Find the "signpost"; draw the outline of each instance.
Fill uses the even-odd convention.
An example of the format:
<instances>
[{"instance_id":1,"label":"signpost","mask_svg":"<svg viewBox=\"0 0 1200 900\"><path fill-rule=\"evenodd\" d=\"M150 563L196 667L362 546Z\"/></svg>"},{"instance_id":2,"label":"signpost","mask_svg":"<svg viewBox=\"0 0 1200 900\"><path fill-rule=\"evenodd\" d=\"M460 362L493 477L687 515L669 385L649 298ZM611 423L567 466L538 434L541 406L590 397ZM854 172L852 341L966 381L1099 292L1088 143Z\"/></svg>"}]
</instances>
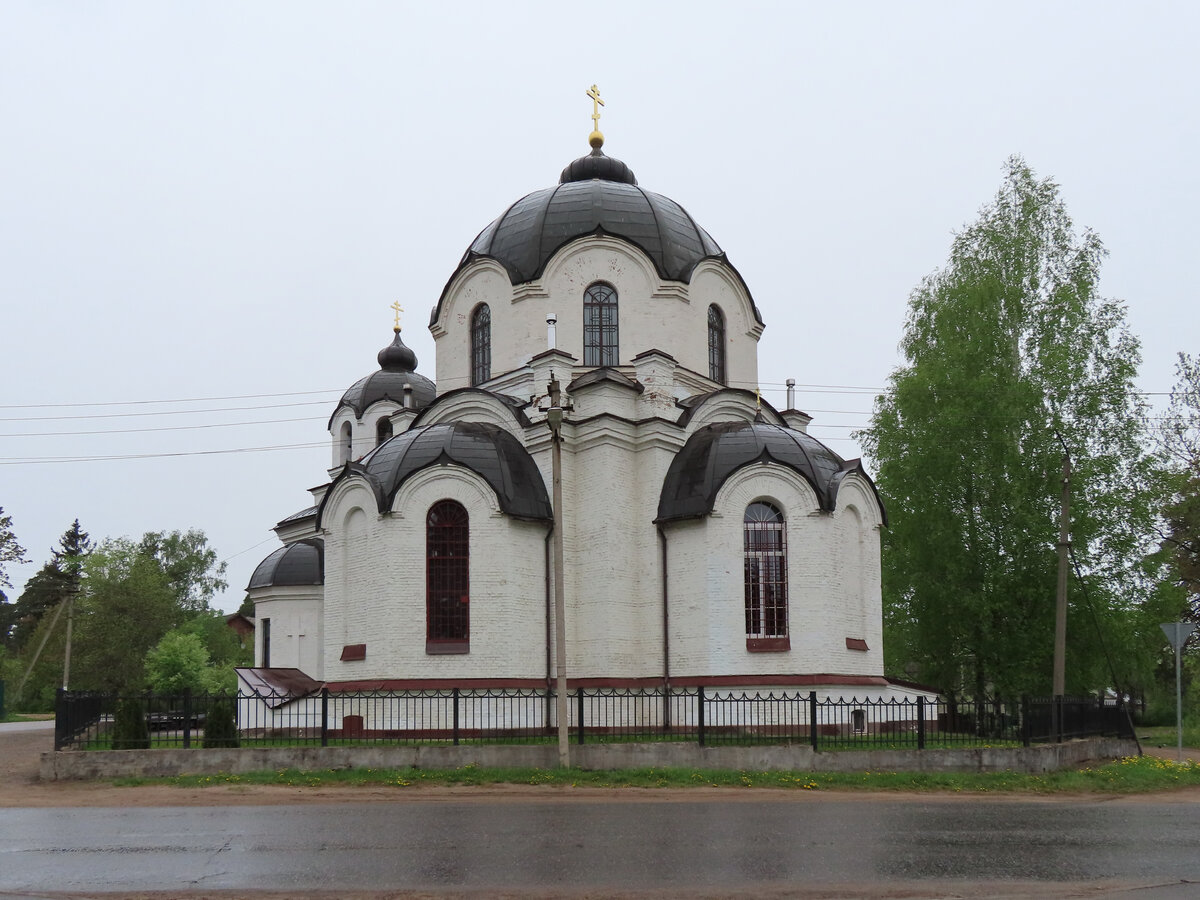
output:
<instances>
[{"instance_id":1,"label":"signpost","mask_svg":"<svg viewBox=\"0 0 1200 900\"><path fill-rule=\"evenodd\" d=\"M1181 652L1183 646L1196 627L1194 623L1173 622L1175 623L1161 623L1161 627L1175 651L1176 671L1177 727L1177 759L1182 761L1182 713L1181 690Z\"/></svg>"}]
</instances>

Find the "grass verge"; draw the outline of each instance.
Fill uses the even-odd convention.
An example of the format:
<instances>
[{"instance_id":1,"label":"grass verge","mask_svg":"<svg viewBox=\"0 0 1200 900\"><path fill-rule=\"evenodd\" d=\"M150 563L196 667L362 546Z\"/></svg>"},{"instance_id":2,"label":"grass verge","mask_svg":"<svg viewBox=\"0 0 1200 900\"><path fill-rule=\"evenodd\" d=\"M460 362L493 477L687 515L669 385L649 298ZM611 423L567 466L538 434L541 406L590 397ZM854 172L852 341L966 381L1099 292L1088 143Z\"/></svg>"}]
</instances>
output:
<instances>
[{"instance_id":1,"label":"grass verge","mask_svg":"<svg viewBox=\"0 0 1200 900\"><path fill-rule=\"evenodd\" d=\"M1085 793L1145 793L1200 785L1200 766L1192 762L1178 763L1150 757L1128 757L1107 764L1034 776L1010 772L992 773L872 772L842 773L768 772L658 768L606 771L479 767L471 765L451 770L399 769L351 769L308 771L289 769L253 773L182 776L170 778L127 778L113 781L118 786L169 784L187 788L250 785L278 785L313 788L355 786L407 788L420 785L445 786L474 786L506 784L612 788L678 788L701 787L792 789L806 791L920 791L975 794L1023 792L1037 794Z\"/></svg>"}]
</instances>

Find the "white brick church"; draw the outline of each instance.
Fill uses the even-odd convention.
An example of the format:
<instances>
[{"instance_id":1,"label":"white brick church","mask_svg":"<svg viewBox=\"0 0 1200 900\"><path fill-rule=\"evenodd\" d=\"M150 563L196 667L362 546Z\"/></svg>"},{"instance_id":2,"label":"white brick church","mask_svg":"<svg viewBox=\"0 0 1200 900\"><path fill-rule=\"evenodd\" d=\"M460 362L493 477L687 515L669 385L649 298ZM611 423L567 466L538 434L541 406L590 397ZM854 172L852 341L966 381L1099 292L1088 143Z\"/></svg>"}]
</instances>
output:
<instances>
[{"instance_id":1,"label":"white brick church","mask_svg":"<svg viewBox=\"0 0 1200 900\"><path fill-rule=\"evenodd\" d=\"M239 673L248 685L280 685L294 669L335 691L367 688L546 687L555 676L552 422L561 438L563 592L567 681L574 686L803 688L830 697L903 697L914 692L883 677L879 534L887 519L872 482L857 460L846 461L806 432L810 417L796 409L777 410L757 398L757 346L765 324L746 284L716 242L677 202L639 186L630 167L602 152L603 137L594 131L591 152L565 167L557 184L519 198L473 240L433 307L429 325L436 344L436 382L416 372L417 360L396 327L393 343L378 354L379 368L347 389L328 422L333 454L329 483L312 491L316 503L275 526L283 545L258 566L247 589L257 608L256 668Z\"/></svg>"}]
</instances>

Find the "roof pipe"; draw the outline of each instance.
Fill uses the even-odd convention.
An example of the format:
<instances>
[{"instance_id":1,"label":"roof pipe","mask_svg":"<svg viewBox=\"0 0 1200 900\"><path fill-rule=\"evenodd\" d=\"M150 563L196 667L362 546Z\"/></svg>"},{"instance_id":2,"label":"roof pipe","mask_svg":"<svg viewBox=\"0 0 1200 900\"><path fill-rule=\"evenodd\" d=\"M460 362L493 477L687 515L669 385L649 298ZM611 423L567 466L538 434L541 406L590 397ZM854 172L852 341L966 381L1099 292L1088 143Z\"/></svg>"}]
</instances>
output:
<instances>
[{"instance_id":1,"label":"roof pipe","mask_svg":"<svg viewBox=\"0 0 1200 900\"><path fill-rule=\"evenodd\" d=\"M789 378L786 380L787 394L787 399L786 408L790 410L795 409L795 386L796 382L794 378Z\"/></svg>"}]
</instances>

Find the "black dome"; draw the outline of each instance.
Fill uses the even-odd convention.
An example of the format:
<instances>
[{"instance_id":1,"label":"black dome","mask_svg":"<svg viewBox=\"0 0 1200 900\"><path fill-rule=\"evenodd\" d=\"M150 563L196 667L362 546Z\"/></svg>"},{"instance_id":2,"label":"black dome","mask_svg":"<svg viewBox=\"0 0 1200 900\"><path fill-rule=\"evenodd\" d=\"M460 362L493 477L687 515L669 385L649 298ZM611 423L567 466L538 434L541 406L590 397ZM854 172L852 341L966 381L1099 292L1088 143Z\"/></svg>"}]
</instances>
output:
<instances>
[{"instance_id":1,"label":"black dome","mask_svg":"<svg viewBox=\"0 0 1200 900\"><path fill-rule=\"evenodd\" d=\"M286 586L320 585L324 583L323 558L323 541L319 538L309 538L279 548L263 560L256 568L250 579L247 589Z\"/></svg>"},{"instance_id":2,"label":"black dome","mask_svg":"<svg viewBox=\"0 0 1200 900\"><path fill-rule=\"evenodd\" d=\"M359 380L346 391L331 414L328 427L332 427L334 417L343 407L350 407L359 419L373 403L387 399L403 405L405 383L412 387L412 408L420 409L430 404L436 398L436 385L427 378L416 373L417 358L414 352L404 344L397 329L392 343L379 352L377 356L381 369Z\"/></svg>"},{"instance_id":3,"label":"black dome","mask_svg":"<svg viewBox=\"0 0 1200 900\"><path fill-rule=\"evenodd\" d=\"M844 476L852 472L864 473L859 460L846 461L811 435L782 426L759 421L715 423L697 430L675 456L664 479L658 510L658 522L705 516L712 512L716 495L728 477L741 468L760 461L772 462L792 469L804 477L814 489L821 509L828 511L835 509L838 489Z\"/></svg>"},{"instance_id":4,"label":"black dome","mask_svg":"<svg viewBox=\"0 0 1200 900\"><path fill-rule=\"evenodd\" d=\"M445 294L458 272L480 258L492 259L504 266L514 286L537 279L552 255L571 240L592 234L603 234L629 241L648 255L662 279L688 283L696 264L707 258L726 259L723 250L680 204L662 195L641 188L628 165L597 150L568 164L557 186L528 194L514 203L475 238L451 276L431 316L431 325L437 320Z\"/></svg>"},{"instance_id":5,"label":"black dome","mask_svg":"<svg viewBox=\"0 0 1200 900\"><path fill-rule=\"evenodd\" d=\"M490 423L457 422L414 427L390 439L366 457L359 468L376 486L381 511L388 509L402 483L417 472L434 465L453 464L469 469L484 478L495 492L504 513L521 518L552 522L553 512L541 474L532 458L519 441L506 430Z\"/></svg>"},{"instance_id":6,"label":"black dome","mask_svg":"<svg viewBox=\"0 0 1200 900\"><path fill-rule=\"evenodd\" d=\"M560 178L560 183L589 180L595 178L634 185L637 185L636 177L626 164L620 160L605 155L600 148L596 148L590 154L575 160L563 169Z\"/></svg>"}]
</instances>

